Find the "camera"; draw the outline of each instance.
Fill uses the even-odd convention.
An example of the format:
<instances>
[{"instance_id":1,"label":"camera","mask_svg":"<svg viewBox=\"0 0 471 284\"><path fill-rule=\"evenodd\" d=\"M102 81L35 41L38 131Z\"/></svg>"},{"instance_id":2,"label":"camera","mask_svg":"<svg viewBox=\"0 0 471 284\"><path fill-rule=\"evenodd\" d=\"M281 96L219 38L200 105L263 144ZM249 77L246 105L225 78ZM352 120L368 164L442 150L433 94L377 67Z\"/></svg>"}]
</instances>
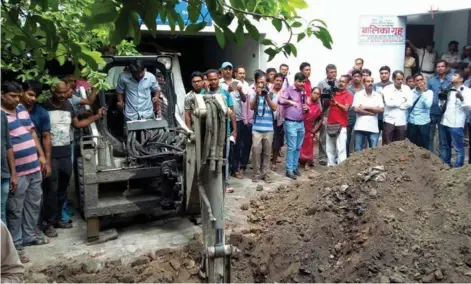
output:
<instances>
[{"instance_id":1,"label":"camera","mask_svg":"<svg viewBox=\"0 0 471 284\"><path fill-rule=\"evenodd\" d=\"M269 93L270 91L267 85L266 85L262 88L261 92L261 96L266 97Z\"/></svg>"},{"instance_id":2,"label":"camera","mask_svg":"<svg viewBox=\"0 0 471 284\"><path fill-rule=\"evenodd\" d=\"M327 81L327 84L330 86L327 88L325 88L322 90L321 99L331 99L332 96L339 90L338 87L335 86L335 81Z\"/></svg>"},{"instance_id":3,"label":"camera","mask_svg":"<svg viewBox=\"0 0 471 284\"><path fill-rule=\"evenodd\" d=\"M439 100L444 101L446 101L448 97L448 96L453 89L453 85L451 84L443 89L440 89L438 95Z\"/></svg>"}]
</instances>

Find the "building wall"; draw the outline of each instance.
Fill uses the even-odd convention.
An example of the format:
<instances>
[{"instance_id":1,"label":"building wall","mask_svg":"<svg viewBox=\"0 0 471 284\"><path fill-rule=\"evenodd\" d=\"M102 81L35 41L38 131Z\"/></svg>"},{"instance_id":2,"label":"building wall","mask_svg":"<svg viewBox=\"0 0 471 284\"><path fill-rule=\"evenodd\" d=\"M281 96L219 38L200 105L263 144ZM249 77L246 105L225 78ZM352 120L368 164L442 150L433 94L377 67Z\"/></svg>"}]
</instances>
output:
<instances>
[{"instance_id":1,"label":"building wall","mask_svg":"<svg viewBox=\"0 0 471 284\"><path fill-rule=\"evenodd\" d=\"M462 10L437 14L433 18L429 15L415 15L407 17L407 24L434 25L434 40L436 45L436 49L440 54L448 51L448 43L452 40L457 40L460 44L460 48L468 44L471 44L471 38L470 36L471 30L470 26L471 22L471 10Z\"/></svg>"},{"instance_id":2,"label":"building wall","mask_svg":"<svg viewBox=\"0 0 471 284\"><path fill-rule=\"evenodd\" d=\"M319 40L315 38L306 38L299 43L294 42L299 56L286 58L281 54L275 57L273 61L266 63L268 56L264 54L266 60L261 60L261 70L270 67L277 67L282 63L289 63L291 77L299 70L299 65L304 61L310 62L312 66L311 81L316 82L325 77L325 66L330 63L335 64L339 74L345 74L353 65L355 58L360 57L365 60L365 68L372 70L375 80L379 80L379 68L384 65L390 66L392 70L403 70L404 51L405 45L360 45L358 39L360 15L404 16L413 14L426 13L432 8L442 10L462 8L463 3L452 5L441 0L421 0L411 1L401 0L380 6L377 1L371 0L355 1L333 0L329 1L315 0L308 0L309 8L304 10L299 15L306 19L318 18L325 21L332 36L334 43L331 50L324 48ZM284 42L289 38L286 33L279 33L268 23L261 23L256 25L271 39L278 43ZM457 21L469 23L465 13L461 12L458 21L451 17L446 19L447 26L456 25ZM463 34L466 38L467 32L462 33L463 30L451 32L448 36L461 39ZM471 4L463 4L467 7L471 8Z\"/></svg>"}]
</instances>

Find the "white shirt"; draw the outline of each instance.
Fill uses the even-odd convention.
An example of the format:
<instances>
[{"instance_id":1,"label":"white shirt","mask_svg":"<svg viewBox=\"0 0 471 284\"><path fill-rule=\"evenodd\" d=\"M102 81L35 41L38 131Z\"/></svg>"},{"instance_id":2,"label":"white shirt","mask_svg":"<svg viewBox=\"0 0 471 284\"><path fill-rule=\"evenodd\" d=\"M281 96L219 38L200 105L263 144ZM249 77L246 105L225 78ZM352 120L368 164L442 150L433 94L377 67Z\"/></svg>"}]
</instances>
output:
<instances>
[{"instance_id":1,"label":"white shirt","mask_svg":"<svg viewBox=\"0 0 471 284\"><path fill-rule=\"evenodd\" d=\"M450 53L446 53L442 55L441 59L444 60L450 64L460 63L459 62L461 61L459 53L452 54Z\"/></svg>"},{"instance_id":2,"label":"white shirt","mask_svg":"<svg viewBox=\"0 0 471 284\"><path fill-rule=\"evenodd\" d=\"M408 109L413 105L412 98L412 92L407 85L402 85L400 90L397 89L394 84L386 86L383 90L384 102L385 108L383 121L390 124L397 126L405 126L407 123L407 115Z\"/></svg>"},{"instance_id":3,"label":"white shirt","mask_svg":"<svg viewBox=\"0 0 471 284\"><path fill-rule=\"evenodd\" d=\"M236 122L242 120L242 113L241 115L242 110L242 106L243 102L241 100L240 94L238 90L233 90L230 94L232 97L234 104L234 106L233 106L236 118ZM239 85L237 86L242 86L241 82L237 80L233 79L232 78L230 83L228 83L223 79L225 78L221 78L219 82L220 82L221 87L226 91L228 91L230 85L235 82Z\"/></svg>"},{"instance_id":4,"label":"white shirt","mask_svg":"<svg viewBox=\"0 0 471 284\"><path fill-rule=\"evenodd\" d=\"M453 128L464 128L466 121L466 117L468 113L471 109L471 90L463 85L457 89L461 90L464 100L462 101L456 98L456 91L451 91L448 97L446 109L443 115L441 124L448 127Z\"/></svg>"},{"instance_id":5,"label":"white shirt","mask_svg":"<svg viewBox=\"0 0 471 284\"><path fill-rule=\"evenodd\" d=\"M384 107L383 96L379 93L373 90L371 95L368 95L365 90L361 90L355 94L353 103L351 107ZM356 121L354 127L354 131L363 131L375 133L379 133L378 122L378 116L377 114L373 116L369 115L361 115L357 113L356 116Z\"/></svg>"},{"instance_id":6,"label":"white shirt","mask_svg":"<svg viewBox=\"0 0 471 284\"><path fill-rule=\"evenodd\" d=\"M417 49L415 50L418 56L419 62L419 68L424 71L429 72L434 72L435 68L434 64L436 57L436 53L434 52L430 53L425 49Z\"/></svg>"}]
</instances>

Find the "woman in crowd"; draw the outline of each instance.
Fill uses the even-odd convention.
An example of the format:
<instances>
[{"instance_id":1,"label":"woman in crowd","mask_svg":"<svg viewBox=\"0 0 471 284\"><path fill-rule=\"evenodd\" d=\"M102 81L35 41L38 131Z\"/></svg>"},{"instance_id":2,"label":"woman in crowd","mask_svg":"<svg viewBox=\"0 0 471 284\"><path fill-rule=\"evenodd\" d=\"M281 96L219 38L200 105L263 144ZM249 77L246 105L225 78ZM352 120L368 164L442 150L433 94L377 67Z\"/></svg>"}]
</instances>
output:
<instances>
[{"instance_id":1,"label":"woman in crowd","mask_svg":"<svg viewBox=\"0 0 471 284\"><path fill-rule=\"evenodd\" d=\"M300 164L303 165L304 163L305 170L309 170L310 167L313 166L314 156L314 141L316 133L319 131L322 121L321 111L319 101L321 90L317 87L313 87L310 98L308 97L307 103L309 110L304 113L304 120L305 134L300 154Z\"/></svg>"}]
</instances>

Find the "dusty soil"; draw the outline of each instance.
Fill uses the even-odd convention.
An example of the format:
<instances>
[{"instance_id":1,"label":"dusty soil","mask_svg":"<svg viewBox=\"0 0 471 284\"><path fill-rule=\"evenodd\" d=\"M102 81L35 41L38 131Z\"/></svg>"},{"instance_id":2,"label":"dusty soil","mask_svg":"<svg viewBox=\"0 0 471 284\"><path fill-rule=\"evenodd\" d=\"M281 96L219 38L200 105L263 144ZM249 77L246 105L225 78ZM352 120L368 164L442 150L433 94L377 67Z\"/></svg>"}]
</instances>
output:
<instances>
[{"instance_id":1,"label":"dusty soil","mask_svg":"<svg viewBox=\"0 0 471 284\"><path fill-rule=\"evenodd\" d=\"M249 226L235 227L228 238L229 242L238 246L241 251L233 260L233 282L455 282L471 282L471 167L467 166L460 169L450 169L435 156L407 142L401 142L376 149L353 154L346 162L320 175L313 175L302 181L294 182L288 186L279 186L276 194L265 193L240 207L248 216ZM74 263L30 273L25 280L32 282L199 282L198 272L202 242L195 240L184 248L150 253L129 264L118 262L96 263Z\"/></svg>"},{"instance_id":2,"label":"dusty soil","mask_svg":"<svg viewBox=\"0 0 471 284\"><path fill-rule=\"evenodd\" d=\"M337 167L306 183L296 183L290 187L280 187L279 193L264 200L253 200L250 205L249 221L260 226L260 234L241 234L239 245L245 255L234 262L236 282L439 282L471 282L471 166L451 170L435 156L407 142L402 142L354 154L349 160Z\"/></svg>"}]
</instances>

